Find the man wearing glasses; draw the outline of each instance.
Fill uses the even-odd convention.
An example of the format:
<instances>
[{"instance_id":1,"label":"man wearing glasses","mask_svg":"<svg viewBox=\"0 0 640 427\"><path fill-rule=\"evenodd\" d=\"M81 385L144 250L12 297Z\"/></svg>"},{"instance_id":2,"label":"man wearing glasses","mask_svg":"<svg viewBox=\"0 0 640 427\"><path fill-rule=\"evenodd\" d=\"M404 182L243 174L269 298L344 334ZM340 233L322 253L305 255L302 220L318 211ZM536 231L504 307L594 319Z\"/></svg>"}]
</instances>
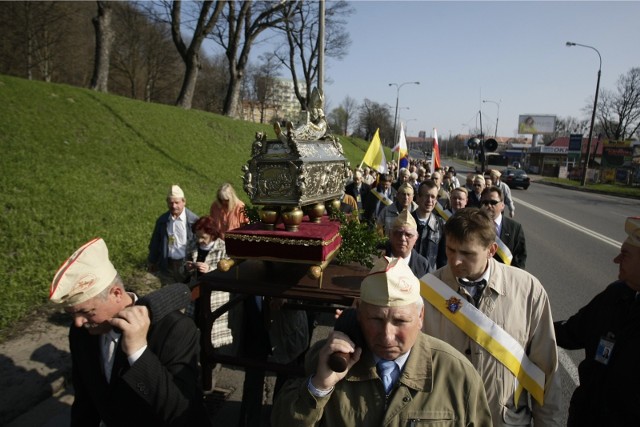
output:
<instances>
[{"instance_id":1,"label":"man wearing glasses","mask_svg":"<svg viewBox=\"0 0 640 427\"><path fill-rule=\"evenodd\" d=\"M435 270L430 269L429 262L426 258L416 251L414 247L418 241L419 235L416 222L412 214L405 209L400 214L394 222L391 231L389 241L386 246L386 255L396 258L401 258L409 267L416 277L421 277L431 271Z\"/></svg>"},{"instance_id":2,"label":"man wearing glasses","mask_svg":"<svg viewBox=\"0 0 640 427\"><path fill-rule=\"evenodd\" d=\"M482 209L488 212L496 227L496 233L499 238L498 246L504 248L501 243L509 250L499 250L494 257L498 261L504 263L508 263L512 266L524 269L527 257L525 237L521 224L514 220L503 215L505 206L502 192L500 188L493 186L485 189L482 193L481 200Z\"/></svg>"}]
</instances>

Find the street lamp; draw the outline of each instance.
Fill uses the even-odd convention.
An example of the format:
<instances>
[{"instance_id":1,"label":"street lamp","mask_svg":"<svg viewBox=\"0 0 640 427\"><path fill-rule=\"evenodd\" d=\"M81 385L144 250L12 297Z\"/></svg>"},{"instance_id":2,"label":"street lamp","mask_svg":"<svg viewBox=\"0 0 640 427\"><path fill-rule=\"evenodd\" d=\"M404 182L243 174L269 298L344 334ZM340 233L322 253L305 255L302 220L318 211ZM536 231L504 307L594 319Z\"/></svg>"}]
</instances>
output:
<instances>
[{"instance_id":1,"label":"street lamp","mask_svg":"<svg viewBox=\"0 0 640 427\"><path fill-rule=\"evenodd\" d=\"M408 123L412 121L417 121L417 119L416 118L412 118L404 121L405 125L405 134L408 135Z\"/></svg>"},{"instance_id":2,"label":"street lamp","mask_svg":"<svg viewBox=\"0 0 640 427\"><path fill-rule=\"evenodd\" d=\"M403 113L400 111L405 110L410 110L410 107L399 107L398 110L398 122L401 123L402 123L401 114ZM406 128L405 131L406 133Z\"/></svg>"},{"instance_id":3,"label":"street lamp","mask_svg":"<svg viewBox=\"0 0 640 427\"><path fill-rule=\"evenodd\" d=\"M420 84L419 80L414 82L404 82L400 84L396 83L389 83L388 86L395 86L396 88L396 100L394 120L394 129L393 133L394 139L392 146L396 145L397 139L397 125L398 113L399 95L400 89L405 85L410 84L414 84L418 85Z\"/></svg>"},{"instance_id":4,"label":"street lamp","mask_svg":"<svg viewBox=\"0 0 640 427\"><path fill-rule=\"evenodd\" d=\"M495 132L494 138L498 139L497 138L498 128L499 115L501 99L498 102L490 100L484 100L481 102L486 103L488 103L487 102L495 104L497 107L496 127Z\"/></svg>"},{"instance_id":5,"label":"street lamp","mask_svg":"<svg viewBox=\"0 0 640 427\"><path fill-rule=\"evenodd\" d=\"M586 181L587 171L590 158L591 144L596 111L598 98L601 73L602 61L600 53L595 47L590 46L572 42L566 42L566 47L578 46L588 48L594 50L598 54L599 60L599 68L597 76L597 80L595 96L589 132L587 150L585 164L584 163L582 178L581 182L581 186L586 186Z\"/></svg>"}]
</instances>

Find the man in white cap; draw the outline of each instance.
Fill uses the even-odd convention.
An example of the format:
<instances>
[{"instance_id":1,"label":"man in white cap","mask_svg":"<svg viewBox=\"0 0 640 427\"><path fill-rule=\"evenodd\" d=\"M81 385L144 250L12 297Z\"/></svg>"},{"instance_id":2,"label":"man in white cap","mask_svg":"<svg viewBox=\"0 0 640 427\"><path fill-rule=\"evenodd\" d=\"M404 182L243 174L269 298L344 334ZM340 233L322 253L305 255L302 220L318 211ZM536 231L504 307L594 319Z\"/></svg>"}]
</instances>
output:
<instances>
[{"instance_id":1,"label":"man in white cap","mask_svg":"<svg viewBox=\"0 0 640 427\"><path fill-rule=\"evenodd\" d=\"M420 277L429 272L429 264L426 258L417 252L414 247L418 239L417 223L412 215L405 208L396 219L393 224L389 240L386 246L386 255L391 257L400 258L408 265L416 277Z\"/></svg>"},{"instance_id":2,"label":"man in white cap","mask_svg":"<svg viewBox=\"0 0 640 427\"><path fill-rule=\"evenodd\" d=\"M569 409L568 426L624 426L637 425L640 418L640 395L637 388L640 383L640 370L638 366L640 356L640 217L628 217L625 223L625 230L628 237L622 244L620 252L612 261L619 265L618 280L611 284L568 320L555 323L558 346L569 349L584 349L586 358L579 365L580 384L573 394Z\"/></svg>"},{"instance_id":3,"label":"man in white cap","mask_svg":"<svg viewBox=\"0 0 640 427\"><path fill-rule=\"evenodd\" d=\"M159 309L153 312L153 324L150 315L150 309L143 305L134 305L137 295L125 291L122 281L109 259L107 246L102 239L97 238L85 244L66 260L55 275L50 287L50 301L63 305L66 312L74 316L69 336L72 361L72 378L75 394L71 415L71 426L116 426L173 425L177 426L210 425L203 404L199 381L199 333L193 321L172 307L161 315Z\"/></svg>"},{"instance_id":4,"label":"man in white cap","mask_svg":"<svg viewBox=\"0 0 640 427\"><path fill-rule=\"evenodd\" d=\"M187 208L184 192L178 185L171 185L166 199L169 210L157 219L149 244L148 267L150 272L157 273L163 284L188 281L190 276L186 272L184 266L189 244L195 243L195 235L192 231L192 227L199 217Z\"/></svg>"},{"instance_id":5,"label":"man in white cap","mask_svg":"<svg viewBox=\"0 0 640 427\"><path fill-rule=\"evenodd\" d=\"M272 410L272 425L292 427L297 426L388 426L395 427L420 424L425 420L459 426L491 426L491 420L483 386L478 374L464 356L447 344L419 332L423 322L424 307L420 294L420 283L404 262L391 258L380 258L362 283L357 311L357 321L362 332L363 342L357 344L345 333L333 330L326 341L318 343L307 355L308 377L288 382L277 397ZM336 372L329 368L328 361L333 352L350 353L351 357L344 372Z\"/></svg>"}]
</instances>

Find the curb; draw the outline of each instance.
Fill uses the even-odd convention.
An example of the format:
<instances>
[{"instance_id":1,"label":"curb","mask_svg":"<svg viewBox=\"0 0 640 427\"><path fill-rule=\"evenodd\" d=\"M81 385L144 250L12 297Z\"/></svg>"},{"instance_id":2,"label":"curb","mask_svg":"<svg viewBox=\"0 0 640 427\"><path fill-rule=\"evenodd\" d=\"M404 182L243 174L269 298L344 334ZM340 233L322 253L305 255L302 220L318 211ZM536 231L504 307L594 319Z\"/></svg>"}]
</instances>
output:
<instances>
[{"instance_id":1,"label":"curb","mask_svg":"<svg viewBox=\"0 0 640 427\"><path fill-rule=\"evenodd\" d=\"M588 193L599 194L628 199L635 199L640 200L640 196L630 195L623 195L616 193L605 191L599 190L573 186L559 183L552 182L548 182L543 180L538 180L530 182L550 186L562 188L570 190Z\"/></svg>"}]
</instances>

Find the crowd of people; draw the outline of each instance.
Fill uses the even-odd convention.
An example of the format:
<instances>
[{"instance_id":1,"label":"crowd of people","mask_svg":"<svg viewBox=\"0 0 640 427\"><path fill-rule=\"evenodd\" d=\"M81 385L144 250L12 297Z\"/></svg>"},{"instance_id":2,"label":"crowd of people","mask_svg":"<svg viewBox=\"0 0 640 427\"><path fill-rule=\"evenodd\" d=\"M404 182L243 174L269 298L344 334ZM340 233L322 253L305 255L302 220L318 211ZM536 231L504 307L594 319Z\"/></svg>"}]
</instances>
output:
<instances>
[{"instance_id":1,"label":"crowd of people","mask_svg":"<svg viewBox=\"0 0 640 427\"><path fill-rule=\"evenodd\" d=\"M307 351L308 337L287 360L305 360L306 377L278 381L270 425L392 426L419 425L424 422L463 426L563 425L568 416L560 412L562 393L559 382L558 348L585 349L586 358L580 366L580 385L571 398L568 426L634 425L640 418L640 395L635 388L640 343L640 218L628 218L624 226L628 236L614 262L620 265L619 278L570 319L554 323L546 290L537 278L525 270L527 255L524 227L515 220L515 207L510 191L497 170L468 174L462 184L453 167L430 171L425 163L416 162L389 174L378 174L369 168L355 169L343 192L342 208L388 240L370 273L361 282L359 300L337 318L335 330ZM166 311L159 318L133 294L128 292L110 260L105 241L96 238L77 250L57 271L51 285L50 301L63 305L74 321L70 334L75 398L72 408L72 425L92 426L105 425L211 425L203 405L198 358L200 353L193 304L174 304L161 294L156 298ZM226 255L224 233L248 223L243 204L230 184L223 184L217 192L208 216L199 217L187 208L184 191L172 184L166 198L168 210L157 219L149 242L148 268L167 286L195 283L200 275L212 272ZM252 337L244 351L266 358L271 343L263 321L263 306L277 307L283 303L258 297L245 299L242 332ZM261 418L263 370L246 368L240 426L268 425ZM237 352L234 320L227 313L216 320L210 337L215 348ZM351 354L345 372L330 369L329 357L336 352ZM229 293L213 291L209 308L216 310L229 301ZM301 330L308 326L304 318L291 317L281 320ZM345 331L358 330L358 338ZM220 364L212 372L214 383Z\"/></svg>"}]
</instances>

